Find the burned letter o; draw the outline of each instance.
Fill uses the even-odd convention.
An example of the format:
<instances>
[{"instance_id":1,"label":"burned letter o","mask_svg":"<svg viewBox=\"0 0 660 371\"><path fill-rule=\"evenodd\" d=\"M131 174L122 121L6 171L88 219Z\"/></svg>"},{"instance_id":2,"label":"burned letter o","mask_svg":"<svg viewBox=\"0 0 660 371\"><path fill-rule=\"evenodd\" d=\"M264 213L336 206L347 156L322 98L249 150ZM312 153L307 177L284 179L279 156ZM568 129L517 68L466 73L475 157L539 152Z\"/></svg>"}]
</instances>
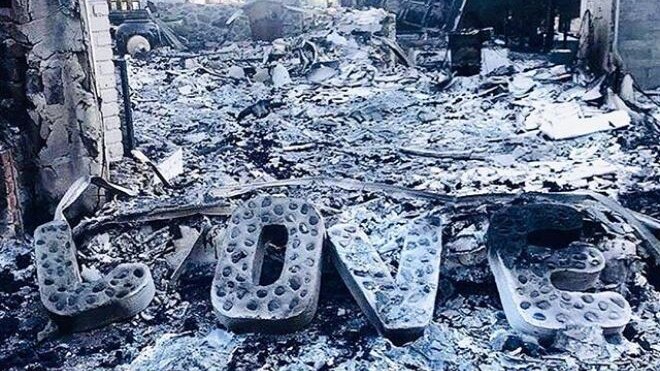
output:
<instances>
[{"instance_id":1,"label":"burned letter o","mask_svg":"<svg viewBox=\"0 0 660 371\"><path fill-rule=\"evenodd\" d=\"M76 252L69 224L64 220L57 220L38 227L34 235L34 240L37 274L41 300L53 319L61 329L71 331L81 331L102 326L112 322L131 317L148 307L155 294L155 287L149 268L143 264L121 264L116 267L103 279L92 282L82 282L76 258Z\"/></svg>"},{"instance_id":2,"label":"burned letter o","mask_svg":"<svg viewBox=\"0 0 660 371\"><path fill-rule=\"evenodd\" d=\"M262 196L249 200L234 211L226 230L211 290L212 303L221 323L231 330L238 332L269 332L273 333L294 331L308 324L316 313L321 277L321 262L325 228L322 218L313 206L303 200L284 197ZM270 238L280 238L280 244L286 246L281 273L273 283L260 284L266 244ZM274 233L278 236L266 236Z\"/></svg>"},{"instance_id":3,"label":"burned letter o","mask_svg":"<svg viewBox=\"0 0 660 371\"><path fill-rule=\"evenodd\" d=\"M488 232L489 262L494 275L506 317L513 328L521 332L538 337L548 337L569 325L600 326L605 333L619 333L631 319L631 308L622 295L609 291L594 293L582 292L593 287L605 265L605 257L594 245L578 241L582 231L582 218L577 210L566 205L550 204L532 204L523 206L512 206L497 213L492 217Z\"/></svg>"},{"instance_id":4,"label":"burned letter o","mask_svg":"<svg viewBox=\"0 0 660 371\"><path fill-rule=\"evenodd\" d=\"M398 344L414 340L423 334L425 328L430 324L434 310L439 277L442 250L441 231L441 221L439 217L428 216L417 219L409 224L401 254L397 276L393 278L389 268L381 258L376 248L370 244L367 236L358 226L350 224L341 224L333 226L328 233L332 246L333 259L340 275L369 320L381 334Z\"/></svg>"}]
</instances>

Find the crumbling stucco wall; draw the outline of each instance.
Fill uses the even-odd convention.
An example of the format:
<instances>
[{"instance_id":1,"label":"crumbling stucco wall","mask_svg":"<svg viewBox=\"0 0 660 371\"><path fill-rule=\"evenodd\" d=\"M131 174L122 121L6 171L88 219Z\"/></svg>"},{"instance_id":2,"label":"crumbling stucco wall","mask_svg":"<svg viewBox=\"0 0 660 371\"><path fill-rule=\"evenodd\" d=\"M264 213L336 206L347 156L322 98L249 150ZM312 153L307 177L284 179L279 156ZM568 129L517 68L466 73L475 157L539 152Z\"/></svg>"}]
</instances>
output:
<instances>
[{"instance_id":1,"label":"crumbling stucco wall","mask_svg":"<svg viewBox=\"0 0 660 371\"><path fill-rule=\"evenodd\" d=\"M34 171L31 187L33 202L41 212L37 217L46 218L69 186L75 179L83 175L103 175L108 171L103 138L104 130L86 42L78 2L38 0L13 0L12 27L26 46L25 56L26 65L24 76L26 123L12 123L18 127L26 143L26 148L21 148ZM91 206L97 197L87 197L86 205Z\"/></svg>"},{"instance_id":2,"label":"crumbling stucco wall","mask_svg":"<svg viewBox=\"0 0 660 371\"><path fill-rule=\"evenodd\" d=\"M618 28L616 36L616 44L618 52L622 59L624 68L632 74L639 85L644 88L654 88L660 86L660 0L619 0L618 23Z\"/></svg>"},{"instance_id":3,"label":"crumbling stucco wall","mask_svg":"<svg viewBox=\"0 0 660 371\"><path fill-rule=\"evenodd\" d=\"M581 11L583 24L581 37L582 53L581 57L585 59L592 68L596 70L600 70L611 71L614 63L611 54L614 39L615 21L615 0L581 0Z\"/></svg>"},{"instance_id":4,"label":"crumbling stucco wall","mask_svg":"<svg viewBox=\"0 0 660 371\"><path fill-rule=\"evenodd\" d=\"M660 85L660 22L660 1L656 0L582 0L581 10L585 24L582 28L581 40L583 56L595 70L613 71L617 67L621 67L624 71L632 74L639 85L644 88L653 88Z\"/></svg>"}]
</instances>

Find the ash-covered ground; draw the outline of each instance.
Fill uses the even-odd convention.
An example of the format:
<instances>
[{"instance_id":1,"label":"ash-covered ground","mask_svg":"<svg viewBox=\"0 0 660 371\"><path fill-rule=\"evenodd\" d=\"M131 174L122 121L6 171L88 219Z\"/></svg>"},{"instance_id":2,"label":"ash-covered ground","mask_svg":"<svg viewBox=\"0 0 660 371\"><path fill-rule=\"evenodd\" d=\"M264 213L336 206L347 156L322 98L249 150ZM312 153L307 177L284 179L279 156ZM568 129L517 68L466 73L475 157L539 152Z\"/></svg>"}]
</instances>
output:
<instances>
[{"instance_id":1,"label":"ash-covered ground","mask_svg":"<svg viewBox=\"0 0 660 371\"><path fill-rule=\"evenodd\" d=\"M633 227L618 217L600 218L593 212L588 233L590 243L619 249L616 279L598 287L622 293L633 307L633 319L621 335L604 337L598 328L570 328L553 340L539 343L515 333L506 321L487 261L485 239L489 216L509 199L484 197L482 201L463 203L446 196L591 190L610 196L629 208L659 218L658 107L640 94L630 112L632 123L625 128L561 141L550 140L538 129L550 115L593 117L623 108L605 82L581 70L552 65L543 56L512 53L495 43L485 49L482 75L452 78L445 67L444 37L423 34L399 35L398 40L418 66L408 66L373 32L383 33L384 11L341 11L319 15L311 31L270 43L243 40L192 53L158 50L143 60L129 61L136 134L140 149L157 162L181 149L184 171L171 180L173 187L163 187L146 165L127 158L112 169L112 180L141 193L135 198L117 197L94 216L83 221L74 230L84 277L92 277L122 262L144 262L150 266L157 288L156 299L136 318L80 334L49 334L47 314L40 303L30 245L10 241L2 242L0 306L1 366L11 369L90 369L113 368L133 370L224 369L303 370L339 369L554 370L651 370L660 368L660 295L657 269ZM421 339L398 348L379 335L367 321L329 261L324 265L319 310L308 328L288 335L233 334L220 327L210 304L212 266L176 280L170 277L186 244L186 227L211 226L212 235L222 235L230 211L241 201L259 193L285 194L307 199L318 207L328 227L342 220L360 224L394 271L405 223L427 212L440 212L444 216L442 270L433 322ZM210 204L217 206L212 214L152 219L139 217L193 204L204 210ZM277 187L275 180L315 178ZM260 190L226 187L262 183ZM412 190L434 191L436 198ZM592 211L588 203L575 206Z\"/></svg>"}]
</instances>

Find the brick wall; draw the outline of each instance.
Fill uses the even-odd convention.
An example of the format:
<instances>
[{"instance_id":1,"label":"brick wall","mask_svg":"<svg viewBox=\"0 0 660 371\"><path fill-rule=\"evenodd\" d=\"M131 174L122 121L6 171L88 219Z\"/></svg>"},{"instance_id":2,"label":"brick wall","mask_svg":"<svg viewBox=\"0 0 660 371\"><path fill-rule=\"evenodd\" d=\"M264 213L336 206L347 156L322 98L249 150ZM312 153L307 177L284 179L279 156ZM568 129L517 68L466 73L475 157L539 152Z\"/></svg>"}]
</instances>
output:
<instances>
[{"instance_id":1,"label":"brick wall","mask_svg":"<svg viewBox=\"0 0 660 371\"><path fill-rule=\"evenodd\" d=\"M122 134L120 123L118 95L117 89L118 87L113 60L112 43L110 32L110 25L108 17L109 9L106 0L83 0L85 4L84 10L87 16L88 29L91 49L90 54L94 68L96 86L101 102L101 111L105 133L105 144L109 161L115 161L121 159L123 155Z\"/></svg>"},{"instance_id":2,"label":"brick wall","mask_svg":"<svg viewBox=\"0 0 660 371\"><path fill-rule=\"evenodd\" d=\"M619 17L617 41L617 49L624 62L624 67L634 76L637 83L644 88L655 88L660 86L660 0L620 0Z\"/></svg>"}]
</instances>

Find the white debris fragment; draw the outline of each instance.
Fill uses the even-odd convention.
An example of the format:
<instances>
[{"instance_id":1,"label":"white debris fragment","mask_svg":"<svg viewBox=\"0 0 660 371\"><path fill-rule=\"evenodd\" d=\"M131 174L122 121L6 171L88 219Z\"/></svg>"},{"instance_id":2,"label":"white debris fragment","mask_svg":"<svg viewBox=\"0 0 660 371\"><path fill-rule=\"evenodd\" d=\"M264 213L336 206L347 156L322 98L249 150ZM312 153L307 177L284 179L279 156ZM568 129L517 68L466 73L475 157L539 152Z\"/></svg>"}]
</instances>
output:
<instances>
[{"instance_id":1,"label":"white debris fragment","mask_svg":"<svg viewBox=\"0 0 660 371\"><path fill-rule=\"evenodd\" d=\"M233 352L240 343L234 336L221 329L217 329L212 331L204 338L168 333L156 339L155 344L144 348L127 368L131 370L147 370L202 369L217 369L225 366L230 359Z\"/></svg>"},{"instance_id":2,"label":"white debris fragment","mask_svg":"<svg viewBox=\"0 0 660 371\"><path fill-rule=\"evenodd\" d=\"M80 274L83 280L87 282L91 282L96 281L102 279L102 275L99 270L93 267L89 267L83 264Z\"/></svg>"},{"instance_id":3,"label":"white debris fragment","mask_svg":"<svg viewBox=\"0 0 660 371\"><path fill-rule=\"evenodd\" d=\"M267 68L256 68L256 72L252 79L256 82L258 82L265 83L270 80L270 75Z\"/></svg>"},{"instance_id":4,"label":"white debris fragment","mask_svg":"<svg viewBox=\"0 0 660 371\"><path fill-rule=\"evenodd\" d=\"M234 65L227 70L227 76L237 79L241 79L245 78L245 74L244 69L238 66Z\"/></svg>"},{"instance_id":5,"label":"white debris fragment","mask_svg":"<svg viewBox=\"0 0 660 371\"><path fill-rule=\"evenodd\" d=\"M573 138L598 132L622 128L628 126L631 121L630 115L626 111L619 110L608 113L588 118L581 118L577 116L572 116L563 115L559 117L549 117L540 127L541 132L553 140L559 140Z\"/></svg>"},{"instance_id":6,"label":"white debris fragment","mask_svg":"<svg viewBox=\"0 0 660 371\"><path fill-rule=\"evenodd\" d=\"M580 118L585 117L581 106L575 102L565 102L563 103L547 103L533 104L536 109L529 114L525 121L525 130L534 130L554 120L560 122L566 121L576 117Z\"/></svg>"},{"instance_id":7,"label":"white debris fragment","mask_svg":"<svg viewBox=\"0 0 660 371\"><path fill-rule=\"evenodd\" d=\"M345 37L334 31L332 32L326 36L326 40L339 46L344 46L348 45L348 39Z\"/></svg>"},{"instance_id":8,"label":"white debris fragment","mask_svg":"<svg viewBox=\"0 0 660 371\"><path fill-rule=\"evenodd\" d=\"M336 28L340 32L349 34L354 31L368 32L375 33L383 30L383 24L385 20L389 15L389 13L382 9L372 8L367 10L356 12L350 12L344 13L341 19L339 19Z\"/></svg>"},{"instance_id":9,"label":"white debris fragment","mask_svg":"<svg viewBox=\"0 0 660 371\"><path fill-rule=\"evenodd\" d=\"M291 83L292 81L288 71L282 64L277 64L272 70L271 79L275 88L279 88Z\"/></svg>"},{"instance_id":10,"label":"white debris fragment","mask_svg":"<svg viewBox=\"0 0 660 371\"><path fill-rule=\"evenodd\" d=\"M183 160L183 152L181 147L175 147L173 151L161 162L157 166L161 173L168 181L183 173L184 169ZM154 184L158 184L162 182L161 181L158 176L154 175Z\"/></svg>"},{"instance_id":11,"label":"white debris fragment","mask_svg":"<svg viewBox=\"0 0 660 371\"><path fill-rule=\"evenodd\" d=\"M512 80L509 84L509 89L514 97L518 98L522 97L526 95L536 86L536 82L531 78L524 75L520 74L514 76Z\"/></svg>"},{"instance_id":12,"label":"white debris fragment","mask_svg":"<svg viewBox=\"0 0 660 371\"><path fill-rule=\"evenodd\" d=\"M564 172L557 182L562 185L574 184L586 179L609 174L614 174L619 170L616 166L609 162L598 158L597 160L581 164L577 164L570 169Z\"/></svg>"},{"instance_id":13,"label":"white debris fragment","mask_svg":"<svg viewBox=\"0 0 660 371\"><path fill-rule=\"evenodd\" d=\"M623 78L620 85L620 90L619 94L621 98L625 101L630 102L634 102L635 99L634 94L634 80L630 74L626 74Z\"/></svg>"},{"instance_id":14,"label":"white debris fragment","mask_svg":"<svg viewBox=\"0 0 660 371\"><path fill-rule=\"evenodd\" d=\"M310 72L307 76L308 81L314 83L319 84L333 77L337 74L336 70L329 67L323 66L319 66L321 67L315 69Z\"/></svg>"},{"instance_id":15,"label":"white debris fragment","mask_svg":"<svg viewBox=\"0 0 660 371\"><path fill-rule=\"evenodd\" d=\"M508 50L504 49L482 48L482 57L481 74L485 76L490 74L496 71L501 71L509 68L513 66L511 61L508 56Z\"/></svg>"}]
</instances>

